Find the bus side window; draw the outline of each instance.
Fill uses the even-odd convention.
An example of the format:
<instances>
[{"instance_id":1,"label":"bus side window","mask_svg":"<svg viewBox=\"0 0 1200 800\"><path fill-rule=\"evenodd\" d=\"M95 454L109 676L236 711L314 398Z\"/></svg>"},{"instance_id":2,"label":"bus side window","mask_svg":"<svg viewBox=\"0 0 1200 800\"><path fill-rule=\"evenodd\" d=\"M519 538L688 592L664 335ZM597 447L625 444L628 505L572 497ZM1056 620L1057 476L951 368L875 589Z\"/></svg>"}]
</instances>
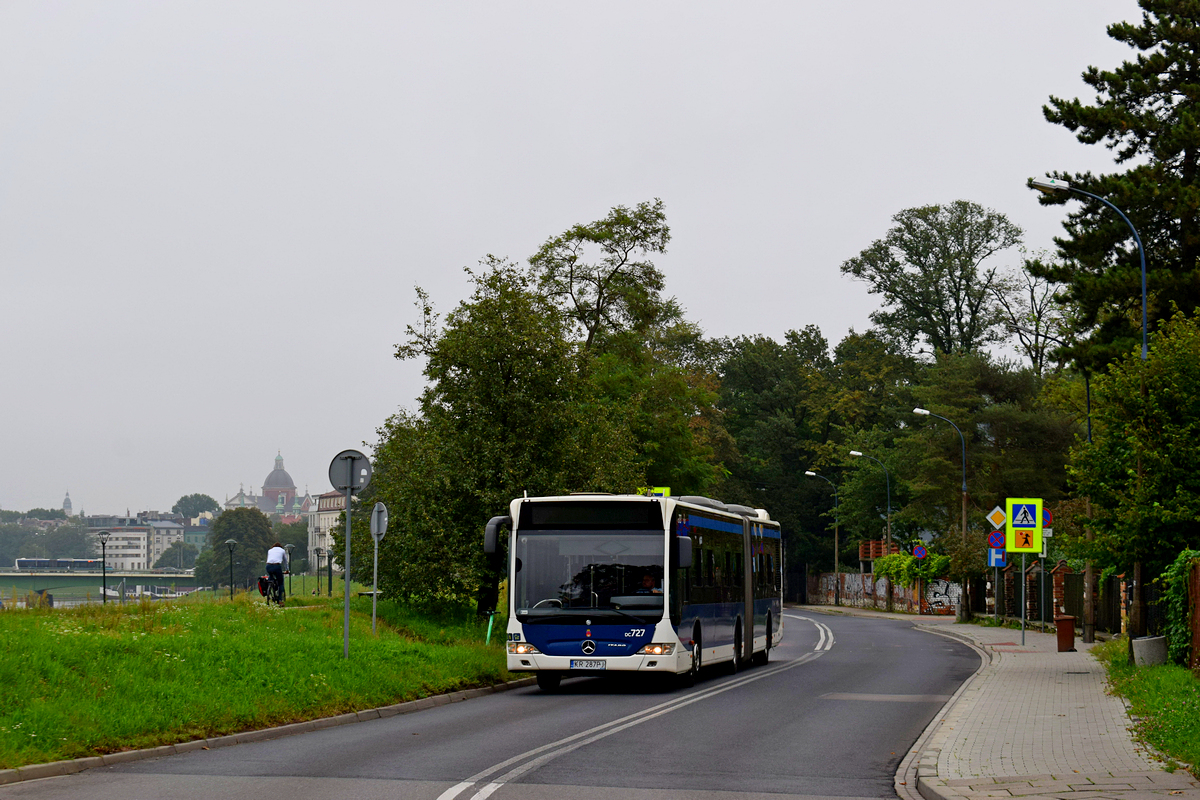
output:
<instances>
[{"instance_id":1,"label":"bus side window","mask_svg":"<svg viewBox=\"0 0 1200 800\"><path fill-rule=\"evenodd\" d=\"M734 585L740 588L743 587L745 582L744 577L744 562L742 553L734 553Z\"/></svg>"},{"instance_id":2,"label":"bus side window","mask_svg":"<svg viewBox=\"0 0 1200 800\"><path fill-rule=\"evenodd\" d=\"M715 553L712 549L706 550L706 585L710 586L714 586L716 582L715 577Z\"/></svg>"}]
</instances>

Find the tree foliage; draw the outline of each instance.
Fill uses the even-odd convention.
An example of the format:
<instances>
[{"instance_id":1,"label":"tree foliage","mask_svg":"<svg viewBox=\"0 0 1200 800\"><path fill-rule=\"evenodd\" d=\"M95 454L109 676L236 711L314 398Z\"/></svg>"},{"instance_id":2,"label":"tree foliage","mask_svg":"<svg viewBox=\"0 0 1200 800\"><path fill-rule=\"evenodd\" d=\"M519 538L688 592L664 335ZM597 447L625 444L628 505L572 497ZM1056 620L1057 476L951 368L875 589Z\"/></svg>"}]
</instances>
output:
<instances>
[{"instance_id":1,"label":"tree foliage","mask_svg":"<svg viewBox=\"0 0 1200 800\"><path fill-rule=\"evenodd\" d=\"M226 511L216 518L208 535L208 548L204 553L213 552L212 567L214 571L212 578L214 582L228 581L230 553L226 541L231 539L235 541L233 552L233 579L236 585L252 580L263 573L267 551L275 540L268 517L256 508L243 507Z\"/></svg>"},{"instance_id":2,"label":"tree foliage","mask_svg":"<svg viewBox=\"0 0 1200 800\"><path fill-rule=\"evenodd\" d=\"M1196 106L1200 91L1200 49L1197 45L1197 8L1193 0L1138 0L1143 12L1141 22L1109 25L1108 36L1137 50L1136 57L1111 70L1088 67L1082 79L1097 95L1094 103L1052 97L1043 110L1047 120L1071 130L1082 144L1102 144L1114 152L1116 163L1128 166L1122 171L1099 175L1063 171L1052 173L1081 189L1106 198L1123 210L1138 230L1147 251L1150 327L1171 314L1169 302L1191 315L1200 305L1200 120ZM1129 227L1106 206L1078 195L1043 196L1043 204L1083 201L1065 220L1066 237L1055 239L1063 261L1044 265L1037 273L1063 286L1062 296L1073 307L1074 330L1080 335L1067 352L1078 364L1095 372L1140 342L1141 263Z\"/></svg>"},{"instance_id":3,"label":"tree foliage","mask_svg":"<svg viewBox=\"0 0 1200 800\"><path fill-rule=\"evenodd\" d=\"M868 283L869 291L883 296L885 307L871 314L872 321L910 343L923 339L935 352L973 352L998 338L1001 319L994 292L998 282L998 267L983 265L992 256L1019 243L1023 232L1002 214L968 201L959 200L946 205L931 205L903 210L892 217L894 225L885 236L843 264L840 271Z\"/></svg>"},{"instance_id":4,"label":"tree foliage","mask_svg":"<svg viewBox=\"0 0 1200 800\"><path fill-rule=\"evenodd\" d=\"M170 545L153 565L154 569L172 568L183 569L193 569L199 551L194 545L176 540Z\"/></svg>"},{"instance_id":5,"label":"tree foliage","mask_svg":"<svg viewBox=\"0 0 1200 800\"><path fill-rule=\"evenodd\" d=\"M421 398L421 415L397 414L380 430L372 492L363 499L379 499L398 511L398 535L389 536L381 549L381 589L393 595L426 599L464 599L482 586L493 586L498 576L479 550L483 524L521 494L561 494L573 491L633 491L645 480L626 420L601 400L580 371L576 352L567 336L569 321L526 272L502 259L488 258L480 271L470 273L475 288L470 299L460 304L440 327L427 304L422 327L409 329L409 342L396 348L399 358L424 357L429 385ZM355 522L355 537L363 533L354 553L370 553L365 517Z\"/></svg>"},{"instance_id":6,"label":"tree foliage","mask_svg":"<svg viewBox=\"0 0 1200 800\"><path fill-rule=\"evenodd\" d=\"M1200 413L1200 321L1179 314L1165 323L1152 341L1148 360L1142 361L1137 351L1128 353L1094 381L1094 443L1081 442L1072 450L1070 472L1080 495L1090 497L1094 511L1089 523L1096 535L1092 546L1085 556L1096 559L1100 565L1125 570L1142 561L1155 576L1183 549L1197 546L1196 522L1200 517Z\"/></svg>"},{"instance_id":7,"label":"tree foliage","mask_svg":"<svg viewBox=\"0 0 1200 800\"><path fill-rule=\"evenodd\" d=\"M78 519L46 530L40 528L17 525L0 525L0 566L12 567L16 558L90 558L99 553L85 526Z\"/></svg>"},{"instance_id":8,"label":"tree foliage","mask_svg":"<svg viewBox=\"0 0 1200 800\"><path fill-rule=\"evenodd\" d=\"M172 506L172 512L181 515L186 518L194 518L205 512L216 514L220 511L220 506L215 499L205 494L196 493L183 496Z\"/></svg>"},{"instance_id":9,"label":"tree foliage","mask_svg":"<svg viewBox=\"0 0 1200 800\"><path fill-rule=\"evenodd\" d=\"M657 200L637 204L632 210L622 205L614 207L605 218L592 223L574 225L562 234L548 239L528 261L546 297L563 308L568 318L584 332L583 349L590 349L597 338L641 327L645 320L660 316L662 301L658 295L664 285L663 275L647 256L664 252L670 238L663 201Z\"/></svg>"}]
</instances>

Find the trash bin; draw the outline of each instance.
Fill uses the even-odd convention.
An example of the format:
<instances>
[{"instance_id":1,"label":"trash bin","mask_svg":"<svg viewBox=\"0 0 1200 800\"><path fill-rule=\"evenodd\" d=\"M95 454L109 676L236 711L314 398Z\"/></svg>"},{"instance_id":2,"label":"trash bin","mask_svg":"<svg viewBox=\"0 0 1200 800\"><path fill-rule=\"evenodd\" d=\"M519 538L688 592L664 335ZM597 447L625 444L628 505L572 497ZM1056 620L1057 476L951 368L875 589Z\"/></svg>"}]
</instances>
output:
<instances>
[{"instance_id":1,"label":"trash bin","mask_svg":"<svg viewBox=\"0 0 1200 800\"><path fill-rule=\"evenodd\" d=\"M1057 652L1075 652L1074 641L1075 639L1074 628L1075 617L1070 615L1059 615L1054 617L1057 633Z\"/></svg>"}]
</instances>

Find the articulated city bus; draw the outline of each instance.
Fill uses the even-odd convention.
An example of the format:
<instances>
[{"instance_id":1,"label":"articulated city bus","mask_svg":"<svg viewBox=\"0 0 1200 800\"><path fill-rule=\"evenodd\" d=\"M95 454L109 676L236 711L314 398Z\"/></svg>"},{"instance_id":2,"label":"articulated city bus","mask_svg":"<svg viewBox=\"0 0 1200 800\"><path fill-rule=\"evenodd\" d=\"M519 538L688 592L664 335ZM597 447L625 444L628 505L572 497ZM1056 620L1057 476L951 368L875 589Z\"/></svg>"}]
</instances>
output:
<instances>
[{"instance_id":1,"label":"articulated city bus","mask_svg":"<svg viewBox=\"0 0 1200 800\"><path fill-rule=\"evenodd\" d=\"M91 571L100 572L102 568L102 559L56 558L16 558L13 567L18 570L72 571ZM107 567L111 571L113 567Z\"/></svg>"},{"instance_id":2,"label":"articulated city bus","mask_svg":"<svg viewBox=\"0 0 1200 800\"><path fill-rule=\"evenodd\" d=\"M726 662L734 672L747 661L765 662L782 637L782 569L780 528L765 511L694 496L576 495L559 497L517 498L510 503L510 515L488 521L484 551L500 552L502 530L508 529L509 620L506 664L511 671L535 672L541 689L554 691L563 676L624 671L678 675L689 686L704 665Z\"/></svg>"}]
</instances>

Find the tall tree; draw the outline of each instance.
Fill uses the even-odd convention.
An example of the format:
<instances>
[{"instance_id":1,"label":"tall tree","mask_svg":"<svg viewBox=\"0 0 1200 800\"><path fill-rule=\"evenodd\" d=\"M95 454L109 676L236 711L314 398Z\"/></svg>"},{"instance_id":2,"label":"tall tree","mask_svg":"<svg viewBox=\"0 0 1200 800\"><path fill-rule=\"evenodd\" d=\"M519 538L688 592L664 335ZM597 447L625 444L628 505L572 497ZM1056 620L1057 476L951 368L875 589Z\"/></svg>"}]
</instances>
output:
<instances>
[{"instance_id":1,"label":"tall tree","mask_svg":"<svg viewBox=\"0 0 1200 800\"><path fill-rule=\"evenodd\" d=\"M1191 314L1200 306L1200 122L1197 105L1200 95L1200 48L1197 35L1198 6L1193 0L1138 0L1143 12L1140 23L1121 22L1108 26L1108 36L1138 51L1136 58L1108 71L1091 66L1081 76L1097 96L1094 103L1052 97L1043 110L1047 120L1074 132L1082 144L1101 144L1115 152L1116 164L1127 165L1126 170L1102 175L1064 171L1052 173L1084 190L1106 198L1124 211L1138 230L1147 252L1150 326L1171 313L1170 303ZM1043 265L1038 274L1065 285L1063 295L1074 307L1079 341L1067 350L1080 366L1094 372L1140 342L1141 263L1129 227L1106 206L1079 195L1042 196L1043 204L1083 200L1064 223L1068 236L1056 240L1063 262Z\"/></svg>"},{"instance_id":2,"label":"tall tree","mask_svg":"<svg viewBox=\"0 0 1200 800\"><path fill-rule=\"evenodd\" d=\"M735 444L738 458L730 463L719 491L723 500L764 508L780 522L788 539L789 561L793 564L833 564L832 537L826 530L824 513L831 507L826 484L804 478L805 471L821 463L830 433L829 398L831 361L826 340L815 325L787 332L783 344L763 336L743 337L725 342L721 371L720 402L726 427Z\"/></svg>"},{"instance_id":3,"label":"tall tree","mask_svg":"<svg viewBox=\"0 0 1200 800\"><path fill-rule=\"evenodd\" d=\"M471 297L450 313L443 328L422 296L423 325L409 329L409 342L397 348L397 358L426 358L425 374L431 383L421 397L421 418L399 414L381 432L375 481L381 500L410 508L400 523L411 535L425 538L425 547L445 556L442 569L436 574L414 574L390 560L388 570L408 577L408 584L384 583L386 592L417 597L462 597L480 587L480 610L494 609L497 571L481 554L482 525L521 493L558 494L573 491L632 491L644 481L625 419L613 419L613 409L596 401L594 388L580 377L574 347L567 337L568 320L521 269L502 259L488 258L480 271L471 273L475 287ZM423 474L412 474L418 463Z\"/></svg>"},{"instance_id":4,"label":"tall tree","mask_svg":"<svg viewBox=\"0 0 1200 800\"><path fill-rule=\"evenodd\" d=\"M1022 268L1002 278L994 290L1005 328L1016 339L1019 348L1029 360L1031 368L1037 377L1042 377L1055 351L1065 345L1069 333L1067 319L1057 299L1055 286L1043 277L1042 256L1031 258L1027 256L1023 259Z\"/></svg>"},{"instance_id":5,"label":"tall tree","mask_svg":"<svg viewBox=\"0 0 1200 800\"><path fill-rule=\"evenodd\" d=\"M267 551L274 541L269 518L256 508L243 507L226 511L215 520L208 535L208 551L215 552L213 580L218 581L228 581L229 553L226 541L231 539L236 542L233 553L233 581L239 583L250 580L262 574Z\"/></svg>"},{"instance_id":6,"label":"tall tree","mask_svg":"<svg viewBox=\"0 0 1200 800\"><path fill-rule=\"evenodd\" d=\"M217 513L221 510L218 502L213 498L205 494L196 493L183 496L172 506L172 512L179 514L186 518L195 518L204 512Z\"/></svg>"},{"instance_id":7,"label":"tall tree","mask_svg":"<svg viewBox=\"0 0 1200 800\"><path fill-rule=\"evenodd\" d=\"M646 319L661 316L664 302L659 295L664 285L663 275L647 256L664 252L670 236L662 200L638 203L633 209L615 206L605 218L592 223L574 225L561 235L548 239L528 261L544 291L584 332L584 349L590 349L598 337L639 327Z\"/></svg>"},{"instance_id":8,"label":"tall tree","mask_svg":"<svg viewBox=\"0 0 1200 800\"><path fill-rule=\"evenodd\" d=\"M873 322L913 344L922 339L937 352L973 352L999 337L1001 318L993 291L998 279L998 267L984 264L993 255L1019 243L1023 232L1002 214L968 201L959 200L947 205L931 205L903 210L893 217L894 226L879 240L840 267L842 272L869 283L869 291L883 296L884 308L871 314Z\"/></svg>"}]
</instances>

